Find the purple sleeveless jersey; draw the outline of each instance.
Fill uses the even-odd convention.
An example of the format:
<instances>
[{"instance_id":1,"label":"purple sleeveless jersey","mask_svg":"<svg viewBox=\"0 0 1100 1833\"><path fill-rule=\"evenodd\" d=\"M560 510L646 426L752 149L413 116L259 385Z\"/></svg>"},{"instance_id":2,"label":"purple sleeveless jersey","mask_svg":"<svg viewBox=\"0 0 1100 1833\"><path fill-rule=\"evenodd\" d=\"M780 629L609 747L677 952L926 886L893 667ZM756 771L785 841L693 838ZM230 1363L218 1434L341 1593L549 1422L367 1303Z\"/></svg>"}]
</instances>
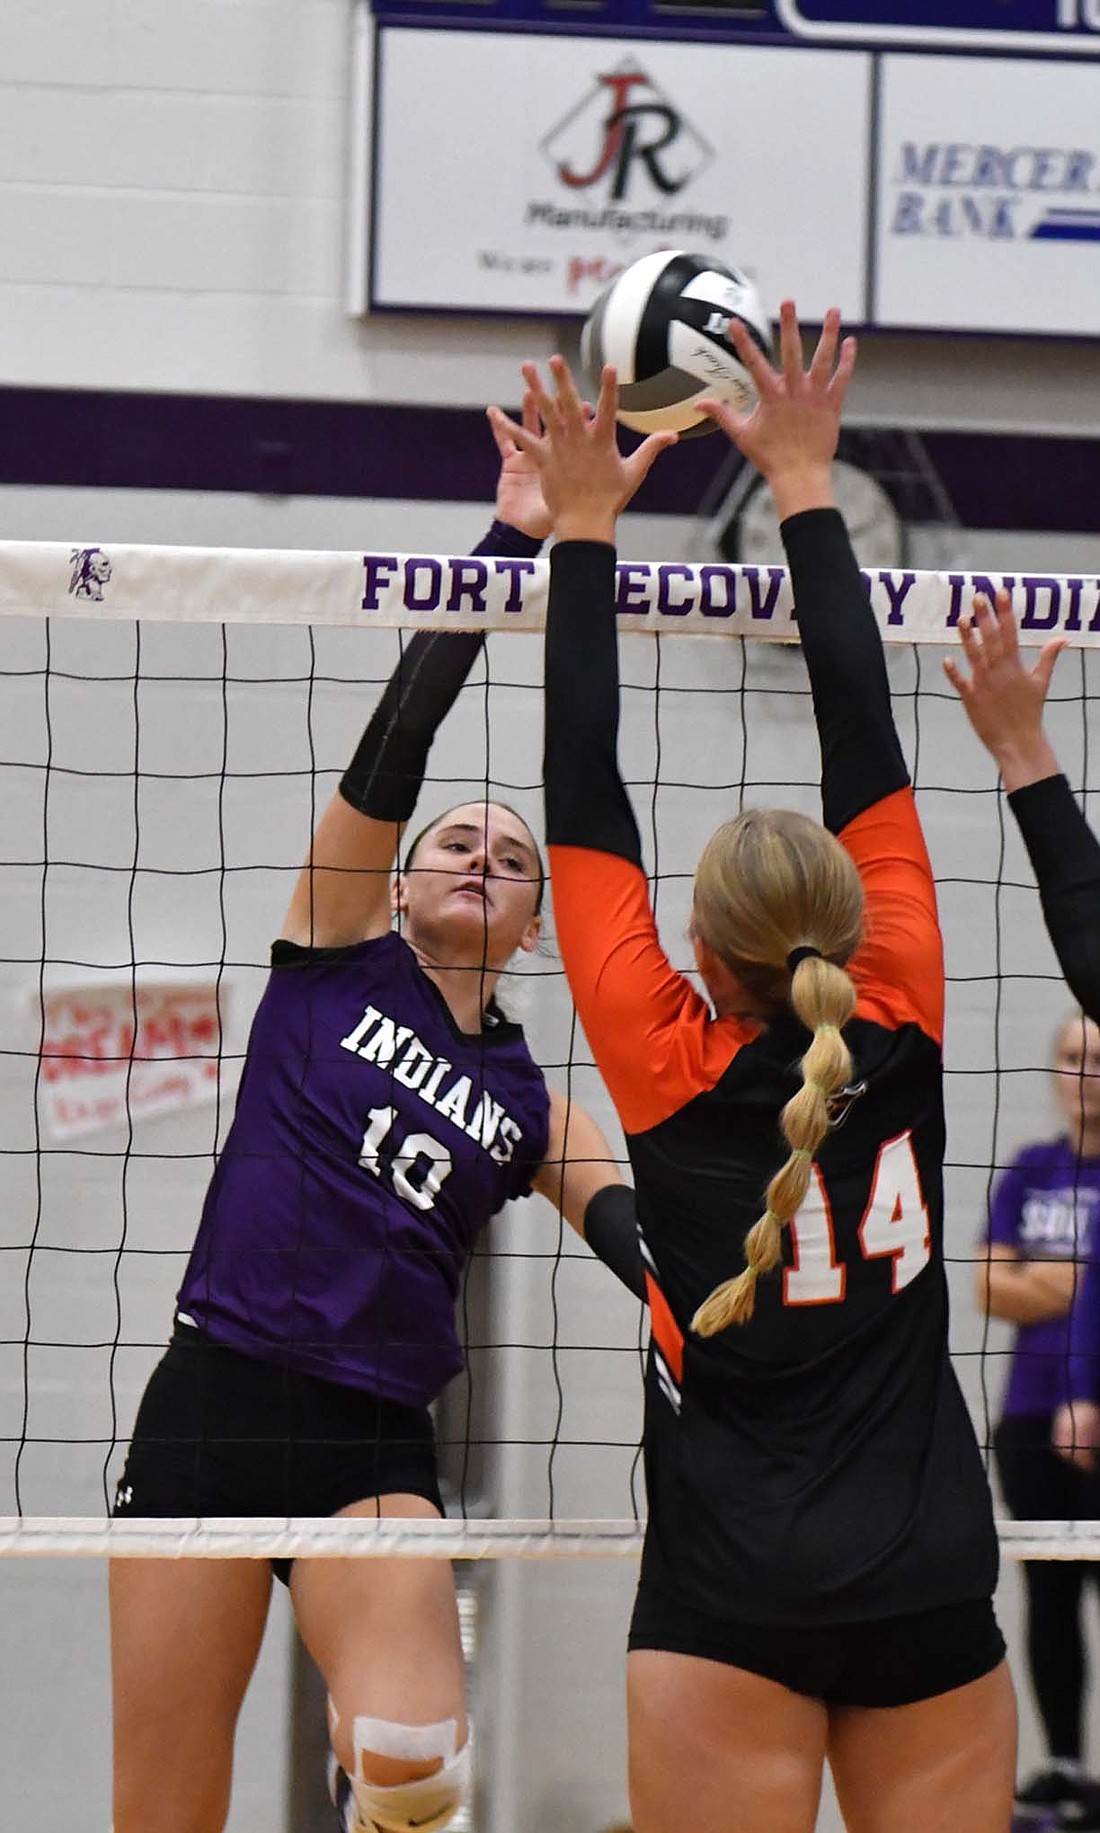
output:
<instances>
[{"instance_id":1,"label":"purple sleeveless jersey","mask_svg":"<svg viewBox=\"0 0 1100 1833\"><path fill-rule=\"evenodd\" d=\"M1079 1158L1065 1137L1024 1148L997 1181L990 1209L988 1240L1015 1249L1024 1258L1077 1259L1083 1272L1100 1247L1100 1160ZM1045 1415L1053 1412L1070 1397L1071 1320L1070 1316L1017 1327L1003 1411L1007 1415Z\"/></svg>"},{"instance_id":2,"label":"purple sleeveless jersey","mask_svg":"<svg viewBox=\"0 0 1100 1833\"><path fill-rule=\"evenodd\" d=\"M342 949L312 951L276 943L270 977L254 1019L232 1127L213 1177L178 1301L178 1314L221 1344L411 1405L426 1405L463 1365L454 1316L460 1280L478 1232L508 1199L525 1193L548 1148L548 1095L518 1026L502 1021L476 1037L460 1034L441 995L398 934Z\"/></svg>"}]
</instances>

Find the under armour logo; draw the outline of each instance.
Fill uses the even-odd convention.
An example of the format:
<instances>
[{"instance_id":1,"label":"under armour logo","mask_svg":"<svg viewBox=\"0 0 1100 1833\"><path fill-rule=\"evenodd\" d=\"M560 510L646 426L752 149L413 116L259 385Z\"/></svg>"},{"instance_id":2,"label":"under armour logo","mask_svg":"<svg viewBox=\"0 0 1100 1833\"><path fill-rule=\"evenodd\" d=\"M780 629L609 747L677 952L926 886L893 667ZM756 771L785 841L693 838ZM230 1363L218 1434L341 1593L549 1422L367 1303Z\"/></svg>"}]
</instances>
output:
<instances>
[{"instance_id":1,"label":"under armour logo","mask_svg":"<svg viewBox=\"0 0 1100 1833\"><path fill-rule=\"evenodd\" d=\"M116 1491L115 1502L115 1508L128 1506L132 1502L133 1496L132 1486L127 1485L124 1489L120 1483Z\"/></svg>"}]
</instances>

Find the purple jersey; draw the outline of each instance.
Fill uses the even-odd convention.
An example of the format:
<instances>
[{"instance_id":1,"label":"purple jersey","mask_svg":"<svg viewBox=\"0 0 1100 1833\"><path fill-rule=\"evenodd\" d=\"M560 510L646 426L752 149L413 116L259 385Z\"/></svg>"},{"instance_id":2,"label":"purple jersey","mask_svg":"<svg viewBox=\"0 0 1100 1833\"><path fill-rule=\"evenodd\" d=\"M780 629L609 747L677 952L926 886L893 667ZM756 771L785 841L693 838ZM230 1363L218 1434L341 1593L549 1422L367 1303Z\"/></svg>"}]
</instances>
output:
<instances>
[{"instance_id":1,"label":"purple jersey","mask_svg":"<svg viewBox=\"0 0 1100 1833\"><path fill-rule=\"evenodd\" d=\"M427 1404L462 1366L454 1313L461 1277L479 1231L508 1199L524 1193L547 1152L549 1103L545 1083L516 1025L501 1021L475 1036L460 1034L444 1000L403 939L394 934L341 949L309 950L283 942L273 948L271 974L255 1016L232 1127L213 1177L178 1301L179 1313L221 1344L412 1405Z\"/></svg>"},{"instance_id":2,"label":"purple jersey","mask_svg":"<svg viewBox=\"0 0 1100 1833\"><path fill-rule=\"evenodd\" d=\"M1088 1259L1098 1238L1098 1211L1100 1207L1100 1160L1079 1158L1065 1137L1025 1148L996 1183L990 1210L988 1241L1015 1249L1023 1259ZM1069 1396L1070 1317L1065 1317L1017 1327L1011 1370L1003 1408L1006 1415L1046 1415L1054 1412Z\"/></svg>"}]
</instances>

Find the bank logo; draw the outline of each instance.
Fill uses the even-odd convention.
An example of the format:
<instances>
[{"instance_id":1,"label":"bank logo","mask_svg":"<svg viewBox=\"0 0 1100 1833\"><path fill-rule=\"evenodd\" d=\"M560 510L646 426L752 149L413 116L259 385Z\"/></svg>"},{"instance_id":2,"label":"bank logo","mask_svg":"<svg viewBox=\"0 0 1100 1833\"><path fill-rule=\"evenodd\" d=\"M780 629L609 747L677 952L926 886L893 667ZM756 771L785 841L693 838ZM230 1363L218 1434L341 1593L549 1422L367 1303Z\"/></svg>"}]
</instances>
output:
<instances>
[{"instance_id":1,"label":"bank logo","mask_svg":"<svg viewBox=\"0 0 1100 1833\"><path fill-rule=\"evenodd\" d=\"M1100 210L1076 209L1050 210L1030 231L1030 239L1066 241L1100 241Z\"/></svg>"},{"instance_id":2,"label":"bank logo","mask_svg":"<svg viewBox=\"0 0 1100 1833\"><path fill-rule=\"evenodd\" d=\"M673 102L632 59L617 69L597 76L582 98L542 141L541 148L561 185L573 193L606 188L606 198L618 204L637 196L639 186L669 198L679 193L713 161L713 149Z\"/></svg>"},{"instance_id":3,"label":"bank logo","mask_svg":"<svg viewBox=\"0 0 1100 1833\"><path fill-rule=\"evenodd\" d=\"M112 577L112 564L107 554L97 547L73 549L70 558L72 569L68 592L77 599L98 602L104 601L104 589Z\"/></svg>"},{"instance_id":4,"label":"bank logo","mask_svg":"<svg viewBox=\"0 0 1100 1833\"><path fill-rule=\"evenodd\" d=\"M1016 144L1009 146L947 141L924 142L911 140L899 144L893 180L894 194L889 226L894 236L931 239L966 238L993 241L1100 242L1100 208L1091 202L1100 190L1100 158L1095 151L1080 148Z\"/></svg>"}]
</instances>

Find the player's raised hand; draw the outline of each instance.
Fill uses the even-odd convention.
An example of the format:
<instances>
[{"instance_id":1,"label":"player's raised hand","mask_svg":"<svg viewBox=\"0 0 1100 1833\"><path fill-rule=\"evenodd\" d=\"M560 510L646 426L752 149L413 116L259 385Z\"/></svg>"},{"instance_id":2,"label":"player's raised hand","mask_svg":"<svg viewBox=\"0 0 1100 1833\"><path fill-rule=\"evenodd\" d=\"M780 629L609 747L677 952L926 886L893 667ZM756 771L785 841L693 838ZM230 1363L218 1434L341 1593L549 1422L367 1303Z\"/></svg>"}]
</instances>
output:
<instances>
[{"instance_id":1,"label":"player's raised hand","mask_svg":"<svg viewBox=\"0 0 1100 1833\"><path fill-rule=\"evenodd\" d=\"M499 520L539 540L543 540L552 532L552 519L544 498L540 471L530 454L519 446L508 430L506 418L491 406L487 413L501 459L501 466L496 495L496 513ZM542 430L533 394L528 388L524 394L521 412L521 427L536 438Z\"/></svg>"},{"instance_id":2,"label":"player's raised hand","mask_svg":"<svg viewBox=\"0 0 1100 1833\"><path fill-rule=\"evenodd\" d=\"M959 632L970 673L966 673L952 658L944 659L944 670L959 695L976 734L998 762L1007 789L1012 790L1057 773L1059 766L1042 727L1042 715L1056 661L1066 644L1066 638L1055 638L1044 646L1033 669L1024 666L1009 592L1002 590L996 594L995 608L983 594L975 595L971 615L960 623Z\"/></svg>"},{"instance_id":3,"label":"player's raised hand","mask_svg":"<svg viewBox=\"0 0 1100 1833\"><path fill-rule=\"evenodd\" d=\"M707 398L699 403L770 483L781 519L802 509L834 506L831 467L838 441L842 408L856 360L856 340L852 337L840 338L840 312L832 307L826 314L818 344L809 365L804 364L800 330L794 303L788 299L780 307L780 367L773 366L738 319L730 323L730 340L757 389L758 402L750 414L741 414L727 403Z\"/></svg>"},{"instance_id":4,"label":"player's raised hand","mask_svg":"<svg viewBox=\"0 0 1100 1833\"><path fill-rule=\"evenodd\" d=\"M535 364L523 364L524 379L542 429L540 433L512 421L497 408L489 409L495 434L510 438L538 469L546 504L558 538L614 541L617 516L634 495L659 454L677 441L676 433L653 433L633 452L625 457L618 448L615 416L617 385L614 368L605 367L595 413L590 412L580 397L568 365L560 355L550 358L552 392L545 386Z\"/></svg>"}]
</instances>

